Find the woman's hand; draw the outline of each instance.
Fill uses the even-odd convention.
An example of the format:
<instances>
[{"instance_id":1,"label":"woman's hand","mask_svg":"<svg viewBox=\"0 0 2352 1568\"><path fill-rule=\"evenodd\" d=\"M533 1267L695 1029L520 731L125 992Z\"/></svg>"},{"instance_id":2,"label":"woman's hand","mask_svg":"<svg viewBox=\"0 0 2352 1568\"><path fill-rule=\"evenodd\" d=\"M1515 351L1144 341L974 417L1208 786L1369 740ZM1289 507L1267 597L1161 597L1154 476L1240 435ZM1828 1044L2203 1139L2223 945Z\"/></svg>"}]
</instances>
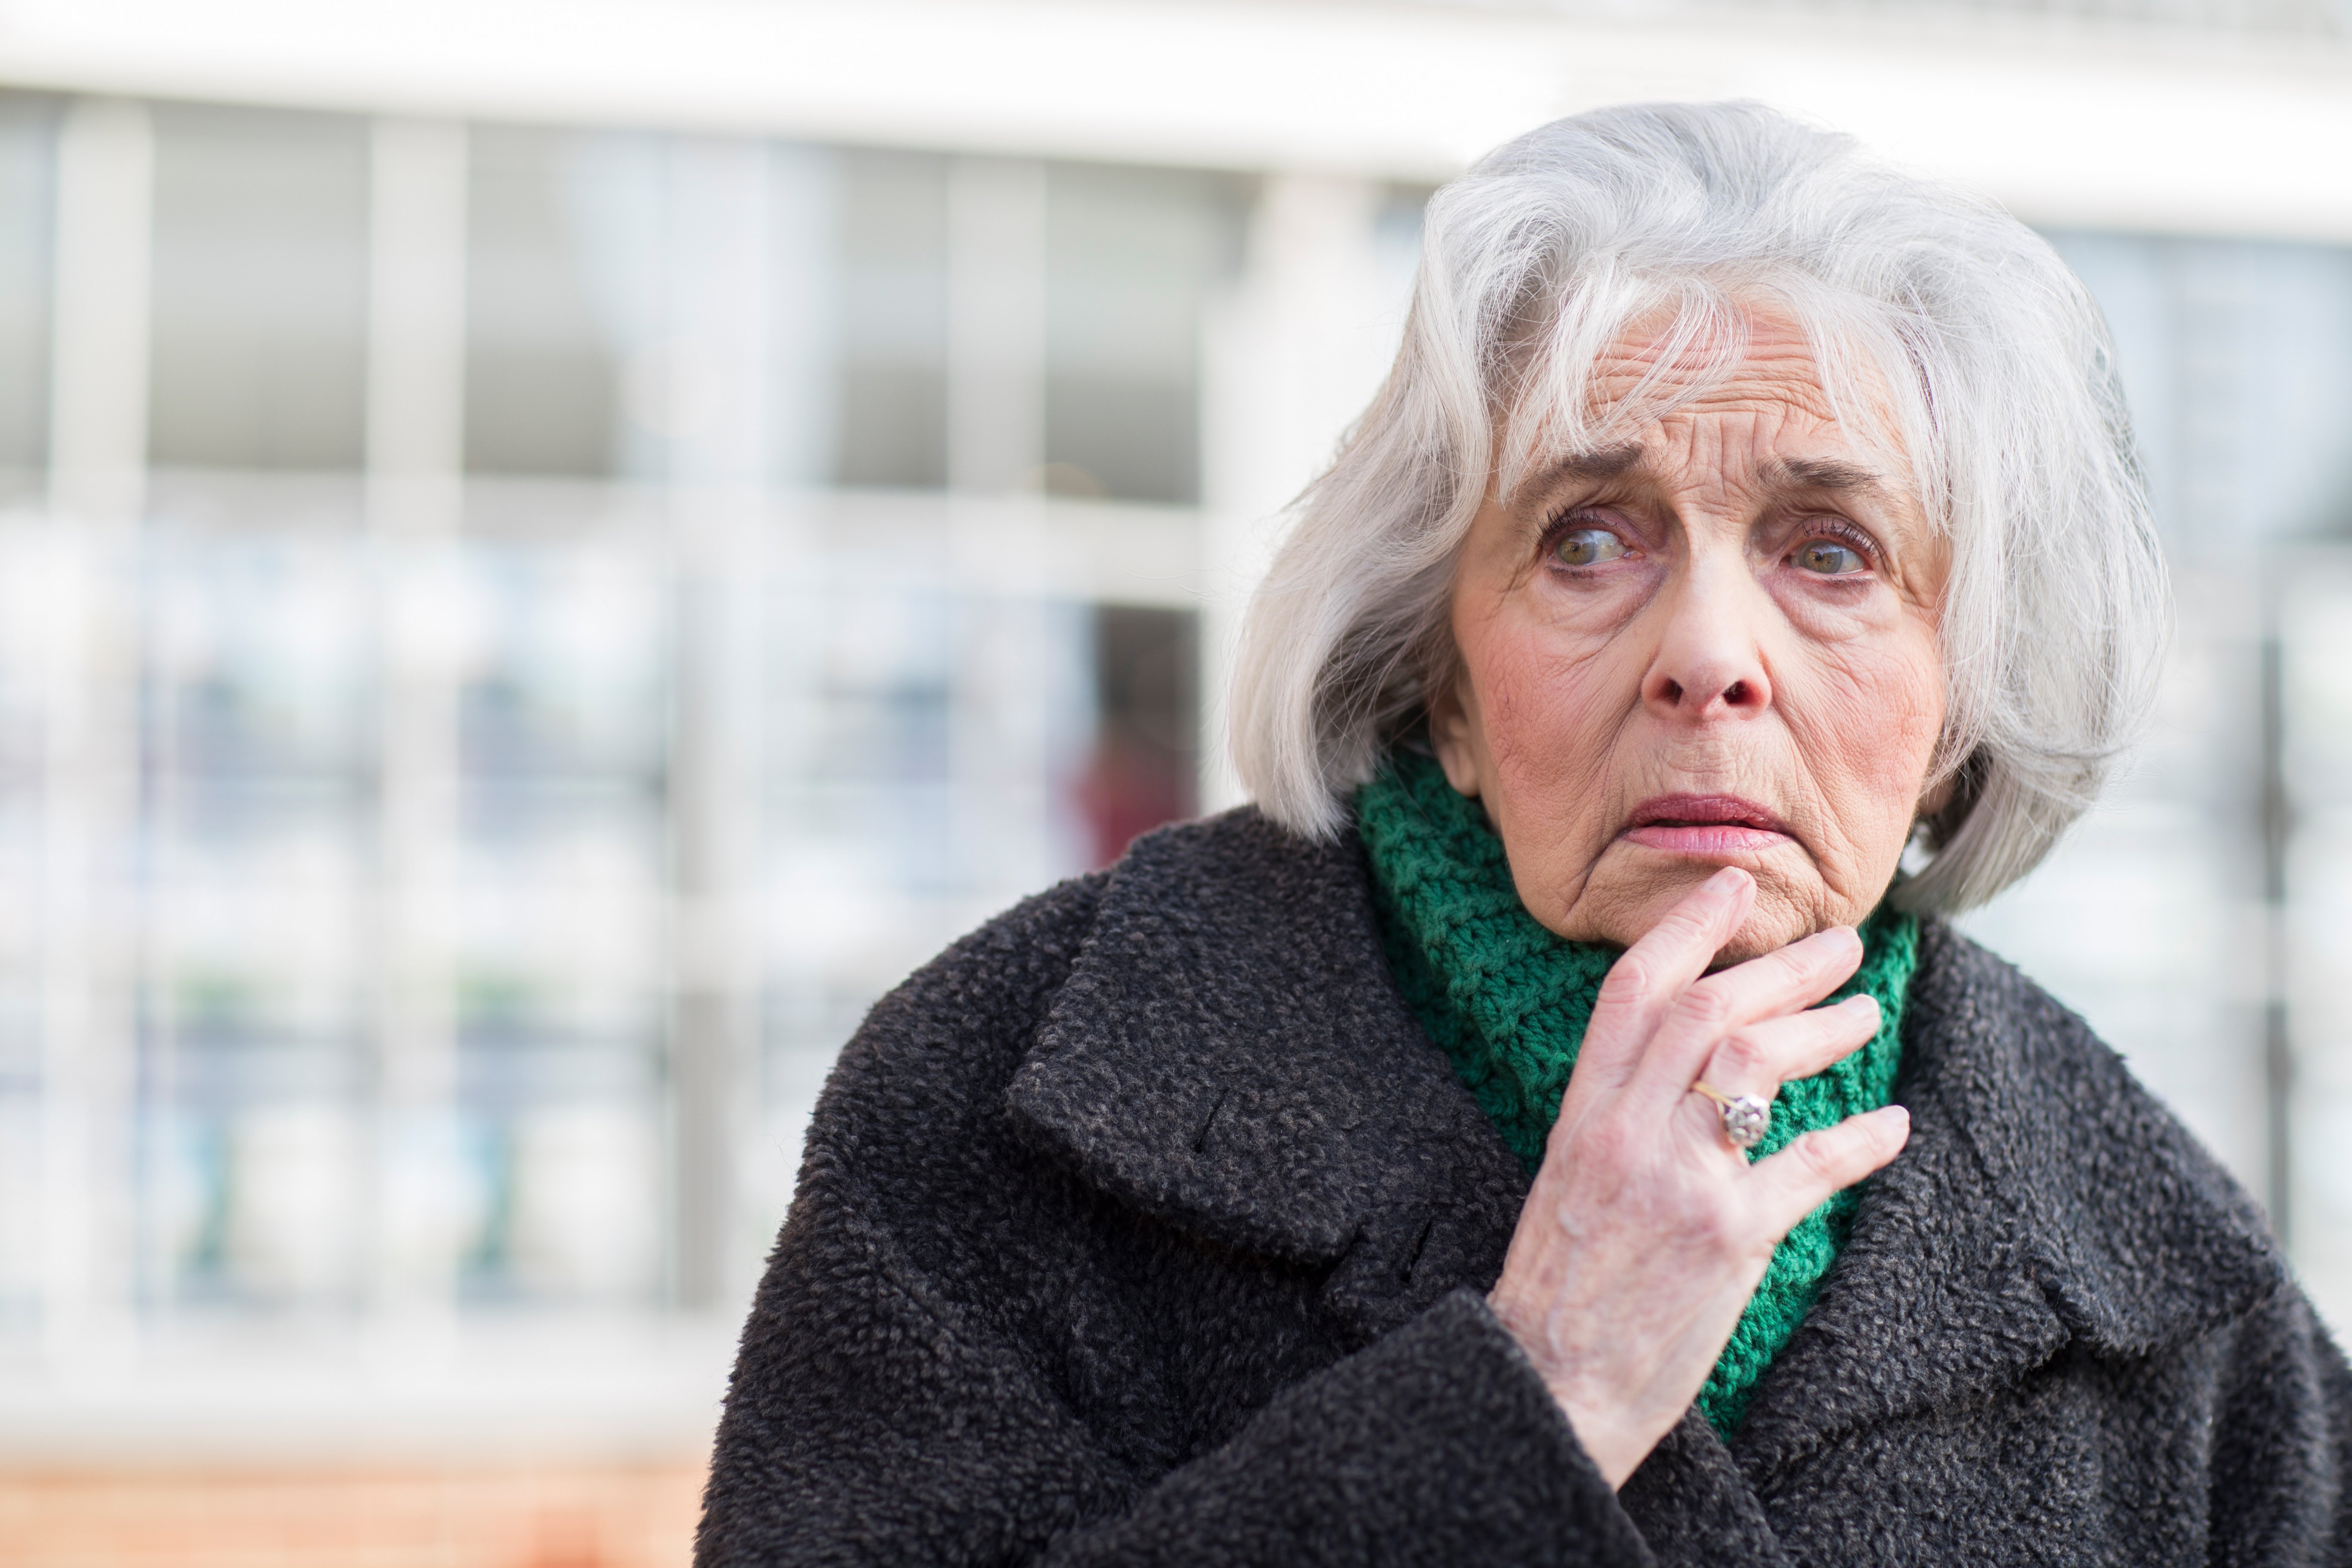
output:
<instances>
[{"instance_id":1,"label":"woman's hand","mask_svg":"<svg viewBox=\"0 0 2352 1568\"><path fill-rule=\"evenodd\" d=\"M1780 1238L1824 1199L1890 1162L1908 1139L1908 1113L1891 1106L1802 1136L1780 1153L1753 1164L1726 1139L1717 1106L1690 1087L1702 1079L1727 1095L1772 1098L1780 1083L1813 1075L1868 1041L1879 1025L1877 1004L1866 996L1808 1012L1858 968L1863 946L1852 929L1833 928L1710 976L1705 970L1748 914L1755 886L1746 872L1727 868L1688 895L1615 963L1601 989L1559 1117L1489 1304L1532 1359L1589 1454L1612 1487L1620 1486L1689 1406L1717 1361Z\"/></svg>"}]
</instances>

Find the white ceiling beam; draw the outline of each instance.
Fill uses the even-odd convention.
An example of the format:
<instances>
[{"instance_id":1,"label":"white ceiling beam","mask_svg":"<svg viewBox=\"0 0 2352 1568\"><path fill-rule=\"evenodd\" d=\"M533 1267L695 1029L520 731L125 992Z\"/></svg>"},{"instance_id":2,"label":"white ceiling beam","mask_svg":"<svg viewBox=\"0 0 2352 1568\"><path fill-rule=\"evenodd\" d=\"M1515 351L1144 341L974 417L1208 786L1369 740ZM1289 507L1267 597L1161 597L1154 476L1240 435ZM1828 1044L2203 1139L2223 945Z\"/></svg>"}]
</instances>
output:
<instances>
[{"instance_id":1,"label":"white ceiling beam","mask_svg":"<svg viewBox=\"0 0 2352 1568\"><path fill-rule=\"evenodd\" d=\"M1436 181L1488 146L1546 118L1626 99L1755 97L1856 132L1890 157L1985 191L2036 221L2352 241L2352 54L2324 45L1952 25L1868 26L1835 19L1615 26L1486 8L1264 0L0 0L0 79L31 87L429 115L641 125L1034 155Z\"/></svg>"}]
</instances>

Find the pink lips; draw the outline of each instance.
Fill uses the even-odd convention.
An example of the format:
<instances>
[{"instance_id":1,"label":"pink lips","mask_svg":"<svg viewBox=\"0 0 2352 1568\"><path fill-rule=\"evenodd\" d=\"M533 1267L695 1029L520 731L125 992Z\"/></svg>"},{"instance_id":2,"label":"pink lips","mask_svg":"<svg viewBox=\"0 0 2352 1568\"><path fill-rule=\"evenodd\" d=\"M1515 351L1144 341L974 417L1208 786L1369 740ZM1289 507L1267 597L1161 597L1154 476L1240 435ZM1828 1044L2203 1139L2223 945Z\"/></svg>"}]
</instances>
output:
<instances>
[{"instance_id":1,"label":"pink lips","mask_svg":"<svg viewBox=\"0 0 2352 1568\"><path fill-rule=\"evenodd\" d=\"M1736 858L1774 848L1791 842L1794 837L1780 818L1753 803L1733 795L1676 794L1645 799L1630 813L1622 838L1666 853L1713 858Z\"/></svg>"}]
</instances>

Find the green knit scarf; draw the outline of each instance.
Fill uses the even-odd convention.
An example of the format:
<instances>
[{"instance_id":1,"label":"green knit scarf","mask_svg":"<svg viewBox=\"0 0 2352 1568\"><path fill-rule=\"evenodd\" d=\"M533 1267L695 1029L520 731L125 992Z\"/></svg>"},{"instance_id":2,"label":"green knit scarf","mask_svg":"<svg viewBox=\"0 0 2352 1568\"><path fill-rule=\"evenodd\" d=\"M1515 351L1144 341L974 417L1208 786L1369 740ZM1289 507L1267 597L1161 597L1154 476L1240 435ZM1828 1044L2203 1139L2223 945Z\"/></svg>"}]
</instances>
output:
<instances>
[{"instance_id":1,"label":"green knit scarf","mask_svg":"<svg viewBox=\"0 0 2352 1568\"><path fill-rule=\"evenodd\" d=\"M1433 758L1402 750L1356 799L1359 827L1368 853L1378 921L1389 964L1406 1003L1528 1171L1538 1169L1601 984L1621 948L1561 939L1536 921L1517 898L1503 847L1478 803L1453 791ZM1781 1086L1766 1138L1750 1157L1772 1154L1801 1133L1889 1103L1899 1059L1901 1010L1916 956L1916 919L1883 907L1861 927L1866 952L1860 969L1832 999L1867 991L1881 1004L1881 1028L1869 1043L1817 1076ZM1803 1319L1850 1226L1857 1194L1838 1192L1792 1229L1778 1248L1697 1401L1701 1411L1721 1434L1738 1426L1756 1383Z\"/></svg>"}]
</instances>

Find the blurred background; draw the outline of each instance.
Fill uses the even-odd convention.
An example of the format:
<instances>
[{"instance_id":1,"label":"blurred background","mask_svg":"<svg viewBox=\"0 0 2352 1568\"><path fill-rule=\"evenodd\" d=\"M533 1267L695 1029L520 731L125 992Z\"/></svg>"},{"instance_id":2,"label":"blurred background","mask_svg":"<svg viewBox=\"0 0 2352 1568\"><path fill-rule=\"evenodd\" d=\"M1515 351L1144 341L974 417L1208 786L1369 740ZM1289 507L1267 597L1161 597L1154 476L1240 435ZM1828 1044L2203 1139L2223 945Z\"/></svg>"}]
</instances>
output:
<instances>
[{"instance_id":1,"label":"blurred background","mask_svg":"<svg viewBox=\"0 0 2352 1568\"><path fill-rule=\"evenodd\" d=\"M1215 700L1238 606L1276 536L1274 519L1374 385L1398 332L1426 194L1486 146L1552 116L1626 99L1757 97L1860 134L1889 157L1988 192L2043 229L2100 296L2117 338L2181 603L2164 709L2126 784L2031 881L1967 923L2082 1010L2265 1201L2324 1310L2352 1327L2352 6L2344 0L1496 0L1495 4L1087 0L0 0L0 1564L682 1564L733 1335L792 1187L803 1127L832 1058L871 1000L954 935L1166 820L1233 803Z\"/></svg>"}]
</instances>

